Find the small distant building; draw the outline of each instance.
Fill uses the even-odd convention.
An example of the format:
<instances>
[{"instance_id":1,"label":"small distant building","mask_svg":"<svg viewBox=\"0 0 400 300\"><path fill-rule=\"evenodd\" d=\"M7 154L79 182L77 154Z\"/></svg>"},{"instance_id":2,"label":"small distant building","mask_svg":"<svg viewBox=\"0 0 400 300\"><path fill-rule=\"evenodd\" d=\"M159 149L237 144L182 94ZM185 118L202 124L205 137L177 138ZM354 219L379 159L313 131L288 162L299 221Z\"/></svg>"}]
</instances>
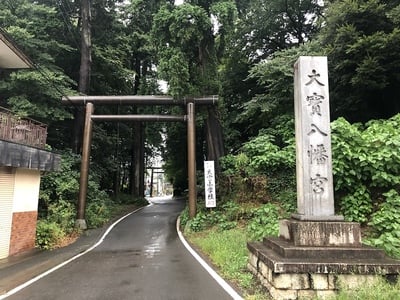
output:
<instances>
[{"instance_id":1,"label":"small distant building","mask_svg":"<svg viewBox=\"0 0 400 300\"><path fill-rule=\"evenodd\" d=\"M60 155L44 150L47 134L47 126L31 119L20 119L10 111L0 107L0 259L33 249L35 245L36 226L41 173L59 170L61 159ZM6 33L0 29L0 74L7 70L32 68L33 64L27 56L20 50Z\"/></svg>"}]
</instances>

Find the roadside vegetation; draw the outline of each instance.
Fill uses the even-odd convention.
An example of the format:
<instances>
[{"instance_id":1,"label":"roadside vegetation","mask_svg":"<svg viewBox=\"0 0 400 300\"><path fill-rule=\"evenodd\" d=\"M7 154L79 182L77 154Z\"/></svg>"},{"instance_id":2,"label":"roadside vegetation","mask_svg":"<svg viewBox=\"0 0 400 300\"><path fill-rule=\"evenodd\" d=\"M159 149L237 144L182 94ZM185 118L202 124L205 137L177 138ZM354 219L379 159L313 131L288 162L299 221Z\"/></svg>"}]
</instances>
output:
<instances>
[{"instance_id":1,"label":"roadside vegetation","mask_svg":"<svg viewBox=\"0 0 400 300\"><path fill-rule=\"evenodd\" d=\"M270 133L265 132L243 146L239 154L226 156L220 161L223 171L218 183L218 207L214 209L206 209L200 202L197 216L189 221L187 209L181 214L181 226L188 240L209 257L225 278L242 288L247 299L267 299L268 295L260 290L259 285L247 269L247 253L246 242L251 241L261 241L263 237L278 235L278 220L289 216L296 208L295 177L295 152L293 130L293 123L289 121L281 125L281 130ZM363 243L383 248L389 256L400 258L400 204L399 185L400 155L398 151L400 144L400 137L396 132L400 125L400 114L386 120L373 120L366 123L351 124L341 118L332 122L333 171L335 180L335 197L338 213L344 215L346 220L360 222L363 230ZM377 286L365 287L358 291L341 291L336 299L392 299L400 297L399 283L392 285L382 281Z\"/></svg>"},{"instance_id":2,"label":"roadside vegetation","mask_svg":"<svg viewBox=\"0 0 400 300\"><path fill-rule=\"evenodd\" d=\"M387 300L398 299L400 295L400 280L396 283L390 284L383 280L382 280L372 285L363 286L358 289L354 290L343 290L339 292L337 296L327 299L330 300Z\"/></svg>"},{"instance_id":3,"label":"roadside vegetation","mask_svg":"<svg viewBox=\"0 0 400 300\"><path fill-rule=\"evenodd\" d=\"M67 245L75 240L82 233L75 227L75 222L77 214L76 205L79 189L79 174L76 170L80 163L80 156L69 152L65 152L62 157L62 164L60 172L50 173L42 177L38 211L39 217L36 230L36 246L41 249L49 250ZM88 228L99 228L121 214L147 204L146 198L134 198L128 194L121 193L117 195L109 195L105 191L101 190L98 182L99 178L95 171L90 174L88 185L88 193L86 205L85 215Z\"/></svg>"}]
</instances>

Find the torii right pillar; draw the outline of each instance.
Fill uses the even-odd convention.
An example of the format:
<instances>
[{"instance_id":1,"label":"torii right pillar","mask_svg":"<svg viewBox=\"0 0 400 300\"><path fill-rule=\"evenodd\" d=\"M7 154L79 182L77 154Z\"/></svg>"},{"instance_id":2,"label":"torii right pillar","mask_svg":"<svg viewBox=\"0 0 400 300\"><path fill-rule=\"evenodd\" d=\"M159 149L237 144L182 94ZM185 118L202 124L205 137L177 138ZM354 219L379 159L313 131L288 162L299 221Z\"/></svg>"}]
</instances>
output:
<instances>
[{"instance_id":1,"label":"torii right pillar","mask_svg":"<svg viewBox=\"0 0 400 300\"><path fill-rule=\"evenodd\" d=\"M258 277L274 299L293 299L331 296L343 287L354 287L371 282L382 276L397 278L400 272L400 261L386 257L382 250L362 245L360 223L344 221L343 215L335 215L332 172L328 74L327 57L300 57L295 64L294 84L295 104L297 204L297 213L293 214L291 219L280 220L279 237L265 237L262 243L248 243L249 255L249 269Z\"/></svg>"}]
</instances>

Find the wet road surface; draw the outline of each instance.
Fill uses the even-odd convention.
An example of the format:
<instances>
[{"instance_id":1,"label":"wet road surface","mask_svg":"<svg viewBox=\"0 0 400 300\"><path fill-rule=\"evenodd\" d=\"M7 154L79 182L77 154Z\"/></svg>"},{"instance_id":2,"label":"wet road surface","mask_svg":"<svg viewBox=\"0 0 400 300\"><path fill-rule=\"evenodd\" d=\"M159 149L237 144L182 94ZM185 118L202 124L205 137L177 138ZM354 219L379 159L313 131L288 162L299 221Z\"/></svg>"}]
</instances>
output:
<instances>
[{"instance_id":1,"label":"wet road surface","mask_svg":"<svg viewBox=\"0 0 400 300\"><path fill-rule=\"evenodd\" d=\"M152 200L153 204L129 216L116 225L101 244L93 250L6 299L52 300L57 299L147 299L151 300L164 299L195 300L232 299L200 265L183 246L176 233L176 218L185 205L183 200L164 199Z\"/></svg>"}]
</instances>

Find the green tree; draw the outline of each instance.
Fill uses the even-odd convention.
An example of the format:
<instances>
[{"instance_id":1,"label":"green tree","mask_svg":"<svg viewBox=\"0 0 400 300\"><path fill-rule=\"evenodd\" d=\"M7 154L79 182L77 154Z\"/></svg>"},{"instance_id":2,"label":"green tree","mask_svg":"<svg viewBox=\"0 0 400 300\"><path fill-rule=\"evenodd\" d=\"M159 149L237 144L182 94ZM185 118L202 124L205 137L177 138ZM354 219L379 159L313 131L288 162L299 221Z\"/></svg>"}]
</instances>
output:
<instances>
[{"instance_id":1,"label":"green tree","mask_svg":"<svg viewBox=\"0 0 400 300\"><path fill-rule=\"evenodd\" d=\"M269 128L269 131L279 130L280 126L288 119L293 119L294 107L293 74L293 66L300 55L320 55L324 52L318 42L310 42L301 46L275 52L269 59L256 64L249 70L249 74L246 81L255 85L252 98L245 101L245 96L239 99L244 102L231 104L238 110L234 119L230 116L229 128L238 128L237 130L240 134L239 140L245 142L250 138L257 136L261 129L265 130ZM238 143L236 138L232 143Z\"/></svg>"},{"instance_id":2,"label":"green tree","mask_svg":"<svg viewBox=\"0 0 400 300\"><path fill-rule=\"evenodd\" d=\"M215 75L215 68L213 70L212 65L214 62L214 49L209 47L209 53L205 53L205 49L204 44L207 43L207 35L211 34L211 21L205 9L199 6L186 3L177 7L172 5L166 5L161 8L154 18L153 33L153 38L155 43L159 65L160 77L168 82L169 86L169 93L175 97L181 98L187 95L193 95L212 94L218 91L214 84L210 87L209 79ZM213 71L211 74L205 71Z\"/></svg>"},{"instance_id":3,"label":"green tree","mask_svg":"<svg viewBox=\"0 0 400 300\"><path fill-rule=\"evenodd\" d=\"M57 16L57 10L53 7L24 0L0 2L0 27L4 28L35 64L35 69L14 72L0 83L0 89L2 96L0 104L12 110L21 116L31 117L49 125L48 143L54 146L63 146L68 138L66 128L71 115L69 108L60 105L60 98L65 94L73 94L75 83L57 64L58 59L64 55L68 56L68 53L74 49L61 38L60 32L63 32L63 23Z\"/></svg>"},{"instance_id":4,"label":"green tree","mask_svg":"<svg viewBox=\"0 0 400 300\"><path fill-rule=\"evenodd\" d=\"M256 61L267 58L272 54L277 51L300 45L307 41L311 40L320 29L322 16L324 8L320 1L310 0L305 1L293 0L289 1L285 0L271 1L261 0L249 1L248 7L244 9L237 27L236 43L246 54L251 60Z\"/></svg>"},{"instance_id":5,"label":"green tree","mask_svg":"<svg viewBox=\"0 0 400 300\"><path fill-rule=\"evenodd\" d=\"M179 6L169 5L162 6L154 18L152 34L157 56L158 68L160 77L168 82L169 93L176 98L187 96L211 95L219 93L218 68L218 62L223 53L225 39L234 20L235 8L233 1L189 1ZM206 142L207 150L203 152L199 151L199 166L205 157L216 161L218 170L218 159L224 152L222 141L222 129L220 125L218 111L214 108L209 108L200 115L201 110L197 108L197 128L206 128L206 137L202 129L198 130L197 141ZM178 125L171 124L167 132L168 139L177 140L182 146L187 142L182 138L181 130ZM171 170L186 170L186 161L178 160L168 162ZM175 154L178 149L169 147L172 143L167 143L167 157ZM184 157L185 147L180 146L180 156ZM185 176L182 180L175 180L175 182L186 182ZM204 149L205 145L199 144L198 149ZM177 175L170 173L170 177Z\"/></svg>"},{"instance_id":6,"label":"green tree","mask_svg":"<svg viewBox=\"0 0 400 300\"><path fill-rule=\"evenodd\" d=\"M331 102L333 107L332 112L334 117L343 116L350 121L366 121L372 118L388 118L400 110L399 102L397 100L400 86L398 72L400 65L399 46L400 37L398 7L393 8L393 3L375 0L361 1L349 1L345 0L333 2L327 12L326 25L321 36L322 43L327 45L331 83Z\"/></svg>"},{"instance_id":7,"label":"green tree","mask_svg":"<svg viewBox=\"0 0 400 300\"><path fill-rule=\"evenodd\" d=\"M221 95L223 99L225 114L224 127L228 128L226 132L227 149L232 152L240 148L241 143L246 142L251 136L257 136L260 129L269 126L275 126L274 118L287 113L292 114L293 110L292 99L292 66L300 53L311 55L317 51L315 44L308 46L303 44L313 39L319 30L324 7L316 1L272 1L257 0L247 2L237 1L238 15L235 25L235 31L231 33L225 56L220 67L221 73ZM295 49L300 46L300 50Z\"/></svg>"}]
</instances>

